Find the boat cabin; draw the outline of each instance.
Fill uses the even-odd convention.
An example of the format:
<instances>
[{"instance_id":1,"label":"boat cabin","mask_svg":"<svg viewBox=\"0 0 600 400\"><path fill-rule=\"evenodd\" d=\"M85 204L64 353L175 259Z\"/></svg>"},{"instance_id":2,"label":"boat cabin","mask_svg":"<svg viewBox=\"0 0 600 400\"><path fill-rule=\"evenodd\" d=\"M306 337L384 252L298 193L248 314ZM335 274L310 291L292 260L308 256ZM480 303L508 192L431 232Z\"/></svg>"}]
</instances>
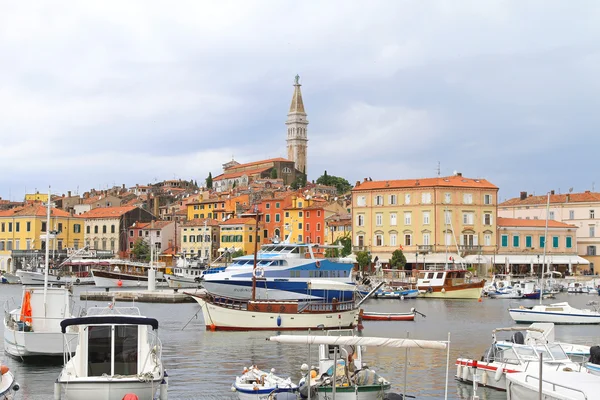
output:
<instances>
[{"instance_id":1,"label":"boat cabin","mask_svg":"<svg viewBox=\"0 0 600 400\"><path fill-rule=\"evenodd\" d=\"M472 275L470 271L466 270L443 270L439 271L433 270L425 270L423 271L419 271L417 282L417 286L440 287L444 286L447 287L458 286L471 281Z\"/></svg>"}]
</instances>

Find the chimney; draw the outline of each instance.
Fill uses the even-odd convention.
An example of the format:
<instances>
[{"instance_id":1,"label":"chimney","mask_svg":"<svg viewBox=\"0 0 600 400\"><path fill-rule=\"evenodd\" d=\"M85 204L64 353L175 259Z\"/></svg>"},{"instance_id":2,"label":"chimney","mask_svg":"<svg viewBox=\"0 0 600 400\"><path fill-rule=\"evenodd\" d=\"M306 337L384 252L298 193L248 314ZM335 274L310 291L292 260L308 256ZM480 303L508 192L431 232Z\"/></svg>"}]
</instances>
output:
<instances>
[{"instance_id":1,"label":"chimney","mask_svg":"<svg viewBox=\"0 0 600 400\"><path fill-rule=\"evenodd\" d=\"M359 187L361 183L360 181L356 181L355 187Z\"/></svg>"},{"instance_id":2,"label":"chimney","mask_svg":"<svg viewBox=\"0 0 600 400\"><path fill-rule=\"evenodd\" d=\"M122 184L122 189L126 189L125 184Z\"/></svg>"},{"instance_id":3,"label":"chimney","mask_svg":"<svg viewBox=\"0 0 600 400\"><path fill-rule=\"evenodd\" d=\"M368 178L364 178L363 182L367 182L368 180Z\"/></svg>"},{"instance_id":4,"label":"chimney","mask_svg":"<svg viewBox=\"0 0 600 400\"><path fill-rule=\"evenodd\" d=\"M71 197L71 191L66 192L68 193L68 197Z\"/></svg>"},{"instance_id":5,"label":"chimney","mask_svg":"<svg viewBox=\"0 0 600 400\"><path fill-rule=\"evenodd\" d=\"M550 193L551 195L555 195L555 190L551 190Z\"/></svg>"},{"instance_id":6,"label":"chimney","mask_svg":"<svg viewBox=\"0 0 600 400\"><path fill-rule=\"evenodd\" d=\"M566 202L568 203L570 200L570 193L566 194Z\"/></svg>"},{"instance_id":7,"label":"chimney","mask_svg":"<svg viewBox=\"0 0 600 400\"><path fill-rule=\"evenodd\" d=\"M461 172L457 172L457 174L455 174L459 177L462 177L462 173Z\"/></svg>"},{"instance_id":8,"label":"chimney","mask_svg":"<svg viewBox=\"0 0 600 400\"><path fill-rule=\"evenodd\" d=\"M520 200L525 200L527 197L527 192L525 191L521 191L520 194Z\"/></svg>"}]
</instances>

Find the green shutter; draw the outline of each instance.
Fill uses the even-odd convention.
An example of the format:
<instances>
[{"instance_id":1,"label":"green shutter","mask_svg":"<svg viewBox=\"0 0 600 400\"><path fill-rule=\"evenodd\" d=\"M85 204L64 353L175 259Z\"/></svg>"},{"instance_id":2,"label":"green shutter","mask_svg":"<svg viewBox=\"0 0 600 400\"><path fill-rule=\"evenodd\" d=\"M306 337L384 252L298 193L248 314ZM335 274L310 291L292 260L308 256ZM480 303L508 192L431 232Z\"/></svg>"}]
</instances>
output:
<instances>
[{"instance_id":1,"label":"green shutter","mask_svg":"<svg viewBox=\"0 0 600 400\"><path fill-rule=\"evenodd\" d=\"M501 242L502 247L508 247L508 236L506 235L502 235Z\"/></svg>"},{"instance_id":2,"label":"green shutter","mask_svg":"<svg viewBox=\"0 0 600 400\"><path fill-rule=\"evenodd\" d=\"M558 248L559 246L559 237L557 236L553 236L553 248Z\"/></svg>"},{"instance_id":3,"label":"green shutter","mask_svg":"<svg viewBox=\"0 0 600 400\"><path fill-rule=\"evenodd\" d=\"M532 244L532 236L526 236L526 246L527 248L531 248L533 247Z\"/></svg>"},{"instance_id":4,"label":"green shutter","mask_svg":"<svg viewBox=\"0 0 600 400\"><path fill-rule=\"evenodd\" d=\"M545 246L545 238L546 237L542 236L540 238L540 248L544 248Z\"/></svg>"},{"instance_id":5,"label":"green shutter","mask_svg":"<svg viewBox=\"0 0 600 400\"><path fill-rule=\"evenodd\" d=\"M566 239L566 248L572 248L572 238L571 236L567 236Z\"/></svg>"},{"instance_id":6,"label":"green shutter","mask_svg":"<svg viewBox=\"0 0 600 400\"><path fill-rule=\"evenodd\" d=\"M513 235L513 247L517 247L518 248L520 244L519 241L519 236L515 235L514 237Z\"/></svg>"}]
</instances>

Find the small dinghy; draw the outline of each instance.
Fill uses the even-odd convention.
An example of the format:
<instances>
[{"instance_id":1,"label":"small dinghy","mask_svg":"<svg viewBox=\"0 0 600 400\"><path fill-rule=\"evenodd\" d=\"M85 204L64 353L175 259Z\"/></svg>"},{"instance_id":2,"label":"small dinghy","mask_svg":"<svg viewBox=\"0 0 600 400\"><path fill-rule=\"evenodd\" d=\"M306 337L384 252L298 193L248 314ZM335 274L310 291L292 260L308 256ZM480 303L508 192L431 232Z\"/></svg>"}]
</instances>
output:
<instances>
[{"instance_id":1,"label":"small dinghy","mask_svg":"<svg viewBox=\"0 0 600 400\"><path fill-rule=\"evenodd\" d=\"M15 380L14 376L7 366L0 364L0 400L12 400L14 395L20 388L19 384Z\"/></svg>"},{"instance_id":2,"label":"small dinghy","mask_svg":"<svg viewBox=\"0 0 600 400\"><path fill-rule=\"evenodd\" d=\"M292 382L290 378L285 379L275 375L273 369L268 373L259 369L255 364L249 368L245 368L242 375L236 378L235 382L232 387L232 391L237 392L240 400L256 400L266 398L277 393L293 393L298 390L298 386Z\"/></svg>"},{"instance_id":3,"label":"small dinghy","mask_svg":"<svg viewBox=\"0 0 600 400\"><path fill-rule=\"evenodd\" d=\"M411 311L407 313L382 313L365 311L361 310L359 317L363 320L376 321L414 321L416 313L421 315L421 316L425 317L425 315L417 311L413 308L411 308Z\"/></svg>"}]
</instances>

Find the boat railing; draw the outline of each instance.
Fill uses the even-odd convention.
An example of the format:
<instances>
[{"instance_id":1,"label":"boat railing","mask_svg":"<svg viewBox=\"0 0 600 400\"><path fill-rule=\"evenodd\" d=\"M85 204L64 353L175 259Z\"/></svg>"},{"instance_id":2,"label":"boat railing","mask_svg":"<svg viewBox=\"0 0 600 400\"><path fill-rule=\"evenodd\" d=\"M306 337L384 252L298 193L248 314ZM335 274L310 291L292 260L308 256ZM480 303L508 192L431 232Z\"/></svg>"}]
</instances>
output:
<instances>
[{"instance_id":1,"label":"boat railing","mask_svg":"<svg viewBox=\"0 0 600 400\"><path fill-rule=\"evenodd\" d=\"M355 306L355 301L345 301L343 302L336 302L324 303L320 302L314 303L308 303L298 311L307 313L314 312L324 312L347 311L352 310Z\"/></svg>"},{"instance_id":2,"label":"boat railing","mask_svg":"<svg viewBox=\"0 0 600 400\"><path fill-rule=\"evenodd\" d=\"M588 399L588 398L584 391L581 390L576 388L550 381L549 380L541 379L542 382L546 383L552 386L552 389L555 393L557 387L569 390L580 393L583 395L584 399ZM532 375L528 374L525 376L525 380L526 384L528 382L528 378L531 378L539 382L540 378L539 377Z\"/></svg>"}]
</instances>

